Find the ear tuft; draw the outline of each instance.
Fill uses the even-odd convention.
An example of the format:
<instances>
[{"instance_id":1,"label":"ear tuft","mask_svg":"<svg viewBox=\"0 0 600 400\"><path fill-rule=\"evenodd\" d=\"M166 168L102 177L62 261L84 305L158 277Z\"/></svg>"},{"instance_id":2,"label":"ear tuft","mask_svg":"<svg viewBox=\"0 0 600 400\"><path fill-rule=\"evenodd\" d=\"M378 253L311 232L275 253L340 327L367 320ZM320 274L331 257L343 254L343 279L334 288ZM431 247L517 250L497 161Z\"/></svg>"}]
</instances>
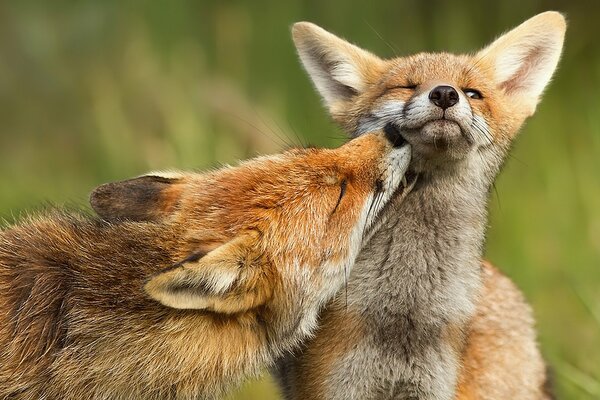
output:
<instances>
[{"instance_id":1,"label":"ear tuft","mask_svg":"<svg viewBox=\"0 0 600 400\"><path fill-rule=\"evenodd\" d=\"M566 27L566 20L560 13L551 11L536 15L502 36L480 52L477 57L482 63L487 65L498 86L527 109L529 114L533 113L544 89L549 82L555 70L561 55Z\"/></svg>"},{"instance_id":2,"label":"ear tuft","mask_svg":"<svg viewBox=\"0 0 600 400\"><path fill-rule=\"evenodd\" d=\"M339 102L347 101L365 89L375 75L382 67L383 61L374 55L330 33L316 25L308 22L297 22L292 27L292 36L300 58L303 65L324 101L331 112L335 112Z\"/></svg>"},{"instance_id":3,"label":"ear tuft","mask_svg":"<svg viewBox=\"0 0 600 400\"><path fill-rule=\"evenodd\" d=\"M96 188L90 195L90 204L100 217L108 220L125 219L137 221L157 221L169 214L178 203L181 189L176 184L182 179L149 175L122 181L104 184Z\"/></svg>"}]
</instances>

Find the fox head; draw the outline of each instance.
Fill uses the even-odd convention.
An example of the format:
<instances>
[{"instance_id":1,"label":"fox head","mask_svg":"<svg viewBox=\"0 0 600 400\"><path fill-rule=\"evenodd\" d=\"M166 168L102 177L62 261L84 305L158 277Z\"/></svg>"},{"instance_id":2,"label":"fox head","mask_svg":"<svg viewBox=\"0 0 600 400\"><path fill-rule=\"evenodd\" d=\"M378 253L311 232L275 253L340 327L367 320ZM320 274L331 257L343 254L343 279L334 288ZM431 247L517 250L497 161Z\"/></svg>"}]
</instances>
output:
<instances>
[{"instance_id":1,"label":"fox head","mask_svg":"<svg viewBox=\"0 0 600 400\"><path fill-rule=\"evenodd\" d=\"M384 134L367 134L336 149L294 149L278 155L261 157L230 167L206 173L183 173L153 174L100 186L91 194L91 205L100 216L108 220L124 219L155 222L175 229L179 242L176 258L179 262L150 279L144 288L149 295L166 306L183 309L201 309L230 314L277 304L289 310L325 302L338 290L361 247L363 241L384 207L392 197L402 191L403 175L409 164L410 151L408 146L395 147Z\"/></svg>"},{"instance_id":2,"label":"fox head","mask_svg":"<svg viewBox=\"0 0 600 400\"><path fill-rule=\"evenodd\" d=\"M543 91L550 80L560 57L566 27L564 16L556 12L545 12L534 17L500 37L488 46L472 55L456 55L445 53L424 53L384 60L310 23L304 22L297 23L292 27L293 38L301 60L334 120L353 136L384 127L398 131L398 140L406 140L412 145L413 159L411 170L426 173L433 170L447 170L453 166L483 162L491 175L495 175L502 162L511 142L525 119L533 114Z\"/></svg>"}]
</instances>

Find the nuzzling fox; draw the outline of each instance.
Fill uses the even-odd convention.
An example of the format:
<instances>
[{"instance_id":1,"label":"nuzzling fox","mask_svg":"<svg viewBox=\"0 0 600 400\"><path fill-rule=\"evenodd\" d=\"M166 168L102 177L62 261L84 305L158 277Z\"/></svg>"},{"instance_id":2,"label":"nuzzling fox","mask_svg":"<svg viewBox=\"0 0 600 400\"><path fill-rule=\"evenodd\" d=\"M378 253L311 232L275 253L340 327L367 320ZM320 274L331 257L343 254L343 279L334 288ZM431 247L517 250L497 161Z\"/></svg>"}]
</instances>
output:
<instances>
[{"instance_id":1,"label":"nuzzling fox","mask_svg":"<svg viewBox=\"0 0 600 400\"><path fill-rule=\"evenodd\" d=\"M91 203L102 219L57 212L23 221L0 232L0 399L193 399L218 397L244 378L255 375L284 353L293 349L313 332L320 307L342 286L363 243L384 216L382 210L406 192L404 174L410 159L409 145L394 146L383 133L365 135L337 149L294 149L279 155L263 157L212 172L155 174L101 186L92 193Z\"/></svg>"},{"instance_id":2,"label":"nuzzling fox","mask_svg":"<svg viewBox=\"0 0 600 400\"><path fill-rule=\"evenodd\" d=\"M422 400L513 399L547 399L545 366L537 346L532 312L516 286L489 264L481 261L486 228L489 191L522 124L534 111L559 61L566 27L564 16L556 12L545 12L530 19L473 55L423 53L384 60L310 23L297 23L292 30L300 58L334 120L354 137L382 127L395 134L398 144L408 142L412 147L412 159L407 174L419 174L415 188L390 213L390 217L359 255L346 291L331 302L323 314L317 336L308 343L304 351L280 361L277 371L288 399L418 399Z\"/></svg>"}]
</instances>

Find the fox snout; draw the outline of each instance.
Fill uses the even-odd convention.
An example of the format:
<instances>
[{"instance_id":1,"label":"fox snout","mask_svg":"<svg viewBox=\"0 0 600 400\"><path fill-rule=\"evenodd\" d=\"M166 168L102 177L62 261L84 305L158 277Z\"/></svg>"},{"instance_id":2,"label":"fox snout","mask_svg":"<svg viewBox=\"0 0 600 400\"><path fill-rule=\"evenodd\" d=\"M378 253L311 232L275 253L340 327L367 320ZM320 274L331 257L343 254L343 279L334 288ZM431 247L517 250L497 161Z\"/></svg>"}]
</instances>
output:
<instances>
[{"instance_id":1,"label":"fox snout","mask_svg":"<svg viewBox=\"0 0 600 400\"><path fill-rule=\"evenodd\" d=\"M360 135L383 123L386 136L396 147L407 142L412 145L412 151L417 164L426 163L430 165L463 158L474 148L487 145L493 140L488 122L479 109L482 97L480 91L459 85L450 79L437 78L422 81L418 84L395 87L373 104L370 112L360 120L355 134ZM416 164L414 169L420 169Z\"/></svg>"},{"instance_id":2,"label":"fox snout","mask_svg":"<svg viewBox=\"0 0 600 400\"><path fill-rule=\"evenodd\" d=\"M469 95L474 95L471 91L457 88L449 83L432 82L428 84L424 83L407 102L403 105L400 116L395 122L406 140L414 146L415 153L428 158L443 156L454 158L463 157L475 143L476 138L473 134L475 116L468 100ZM481 124L486 123L481 118Z\"/></svg>"}]
</instances>

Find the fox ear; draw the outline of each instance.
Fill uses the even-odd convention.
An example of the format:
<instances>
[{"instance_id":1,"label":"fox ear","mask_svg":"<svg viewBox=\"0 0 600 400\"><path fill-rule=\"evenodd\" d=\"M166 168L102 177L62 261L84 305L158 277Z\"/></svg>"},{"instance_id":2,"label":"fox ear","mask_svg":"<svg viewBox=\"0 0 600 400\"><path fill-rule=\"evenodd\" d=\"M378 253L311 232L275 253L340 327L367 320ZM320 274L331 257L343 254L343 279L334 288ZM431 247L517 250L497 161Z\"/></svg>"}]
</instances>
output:
<instances>
[{"instance_id":1,"label":"fox ear","mask_svg":"<svg viewBox=\"0 0 600 400\"><path fill-rule=\"evenodd\" d=\"M159 221L171 214L178 204L181 196L183 177L172 174L168 176L149 175L122 181L104 184L94 189L90 196L90 204L99 216L107 220L126 219L137 221Z\"/></svg>"},{"instance_id":2,"label":"fox ear","mask_svg":"<svg viewBox=\"0 0 600 400\"><path fill-rule=\"evenodd\" d=\"M340 38L309 22L298 22L293 25L292 30L293 39L302 63L329 110L334 115L345 107L345 103L364 90L367 85L373 81L383 67L384 61L372 54Z\"/></svg>"},{"instance_id":3,"label":"fox ear","mask_svg":"<svg viewBox=\"0 0 600 400\"><path fill-rule=\"evenodd\" d=\"M166 306L178 309L198 309L230 314L245 311L265 303L271 295L273 286L268 277L267 268L259 264L256 248L257 234L253 232L239 236L220 246L203 256L195 254L152 277L146 284L144 289L149 296Z\"/></svg>"},{"instance_id":4,"label":"fox ear","mask_svg":"<svg viewBox=\"0 0 600 400\"><path fill-rule=\"evenodd\" d=\"M555 70L561 54L566 27L566 20L559 12L544 12L531 18L499 38L490 45L479 52L475 59L481 60L480 64L488 67L497 85L516 100L520 106L524 106L529 116L533 113L544 89L549 82Z\"/></svg>"}]
</instances>

